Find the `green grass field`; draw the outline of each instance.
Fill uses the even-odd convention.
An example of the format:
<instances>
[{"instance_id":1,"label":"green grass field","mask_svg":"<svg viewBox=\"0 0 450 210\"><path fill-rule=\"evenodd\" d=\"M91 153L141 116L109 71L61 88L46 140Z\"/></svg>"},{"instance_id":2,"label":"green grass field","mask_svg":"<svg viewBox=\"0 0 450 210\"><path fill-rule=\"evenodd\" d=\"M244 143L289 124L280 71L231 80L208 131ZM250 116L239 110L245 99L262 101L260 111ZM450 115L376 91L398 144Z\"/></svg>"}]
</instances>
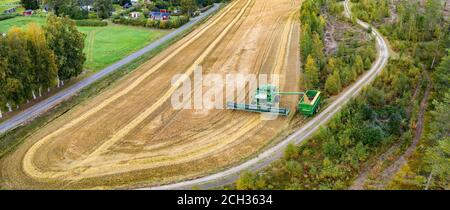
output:
<instances>
[{"instance_id":1,"label":"green grass field","mask_svg":"<svg viewBox=\"0 0 450 210\"><path fill-rule=\"evenodd\" d=\"M10 9L19 5L20 3L20 1L16 0L0 0L0 14L3 14L4 11L8 9ZM17 12L22 12L24 10L21 6L20 8L18 8Z\"/></svg>"},{"instance_id":2,"label":"green grass field","mask_svg":"<svg viewBox=\"0 0 450 210\"><path fill-rule=\"evenodd\" d=\"M116 25L111 25L104 27L78 27L80 31L87 35L86 40L85 51L87 60L85 64L85 68L94 72L102 69L127 56L149 44L168 33L170 31L155 30L139 27ZM45 18L35 17L16 17L16 18L0 21L0 32L7 32L11 27L16 26L22 27L34 21L40 25L45 25Z\"/></svg>"},{"instance_id":3,"label":"green grass field","mask_svg":"<svg viewBox=\"0 0 450 210\"><path fill-rule=\"evenodd\" d=\"M85 51L87 59L85 65L87 69L90 69L95 71L103 68L127 56L140 49L166 34L166 31L156 30L152 30L144 28L114 25L116 26L98 27L79 27L80 31L87 34L86 40Z\"/></svg>"}]
</instances>

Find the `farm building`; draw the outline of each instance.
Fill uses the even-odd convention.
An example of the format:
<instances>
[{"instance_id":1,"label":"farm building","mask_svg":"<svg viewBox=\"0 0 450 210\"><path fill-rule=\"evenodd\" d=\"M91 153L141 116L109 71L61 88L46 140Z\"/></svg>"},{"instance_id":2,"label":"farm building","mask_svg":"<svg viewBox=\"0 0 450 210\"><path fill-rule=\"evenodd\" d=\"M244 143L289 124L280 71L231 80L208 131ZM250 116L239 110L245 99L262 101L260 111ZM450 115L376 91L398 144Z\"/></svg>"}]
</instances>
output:
<instances>
[{"instance_id":1,"label":"farm building","mask_svg":"<svg viewBox=\"0 0 450 210\"><path fill-rule=\"evenodd\" d=\"M150 12L149 17L154 20L166 20L170 19L170 11L165 10L161 10L159 11L154 11Z\"/></svg>"},{"instance_id":2,"label":"farm building","mask_svg":"<svg viewBox=\"0 0 450 210\"><path fill-rule=\"evenodd\" d=\"M8 9L3 12L6 14L11 14L16 12L16 8L10 8L12 9Z\"/></svg>"},{"instance_id":3,"label":"farm building","mask_svg":"<svg viewBox=\"0 0 450 210\"><path fill-rule=\"evenodd\" d=\"M129 17L135 19L139 18L141 15L141 13L137 12L131 12L130 14L129 12Z\"/></svg>"},{"instance_id":4,"label":"farm building","mask_svg":"<svg viewBox=\"0 0 450 210\"><path fill-rule=\"evenodd\" d=\"M85 5L87 6L81 6L81 9L85 11L94 11L94 7L90 5Z\"/></svg>"},{"instance_id":5,"label":"farm building","mask_svg":"<svg viewBox=\"0 0 450 210\"><path fill-rule=\"evenodd\" d=\"M128 9L132 7L133 6L129 3L125 3L127 4L124 4L123 9Z\"/></svg>"},{"instance_id":6,"label":"farm building","mask_svg":"<svg viewBox=\"0 0 450 210\"><path fill-rule=\"evenodd\" d=\"M27 10L23 12L23 16L31 16L33 14L33 10Z\"/></svg>"}]
</instances>

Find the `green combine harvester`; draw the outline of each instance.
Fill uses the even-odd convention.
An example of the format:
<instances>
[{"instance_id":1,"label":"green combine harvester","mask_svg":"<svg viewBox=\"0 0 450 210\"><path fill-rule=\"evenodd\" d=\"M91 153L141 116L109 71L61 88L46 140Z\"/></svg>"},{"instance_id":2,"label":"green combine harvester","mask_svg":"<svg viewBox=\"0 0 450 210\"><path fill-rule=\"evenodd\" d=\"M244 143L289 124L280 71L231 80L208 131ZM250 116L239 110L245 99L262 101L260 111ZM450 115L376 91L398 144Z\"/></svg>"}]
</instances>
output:
<instances>
[{"instance_id":1,"label":"green combine harvester","mask_svg":"<svg viewBox=\"0 0 450 210\"><path fill-rule=\"evenodd\" d=\"M263 113L270 113L285 116L289 115L290 110L286 108L279 108L275 106L279 104L279 99L281 95L303 95L297 106L298 112L308 117L314 115L318 111L321 98L320 91L314 90L309 90L305 92L279 92L277 87L273 85L265 85L258 87L253 96L251 104L241 104L233 102L227 102L227 109L232 110L237 110L250 112Z\"/></svg>"}]
</instances>

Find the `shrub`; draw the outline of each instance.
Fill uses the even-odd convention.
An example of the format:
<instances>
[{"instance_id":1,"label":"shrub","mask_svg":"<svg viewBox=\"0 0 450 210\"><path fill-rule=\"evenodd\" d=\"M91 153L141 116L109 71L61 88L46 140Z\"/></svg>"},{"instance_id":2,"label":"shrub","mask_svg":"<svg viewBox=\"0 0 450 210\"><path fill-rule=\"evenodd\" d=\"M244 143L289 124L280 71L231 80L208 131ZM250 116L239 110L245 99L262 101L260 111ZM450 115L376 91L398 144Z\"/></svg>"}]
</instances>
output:
<instances>
[{"instance_id":1,"label":"shrub","mask_svg":"<svg viewBox=\"0 0 450 210\"><path fill-rule=\"evenodd\" d=\"M97 14L94 12L90 12L89 14L88 12L87 18L90 19L96 19L97 18Z\"/></svg>"},{"instance_id":2,"label":"shrub","mask_svg":"<svg viewBox=\"0 0 450 210\"><path fill-rule=\"evenodd\" d=\"M177 28L189 22L189 17L185 16L178 16L176 17L172 17L171 19L167 20L161 20L143 19L145 18L137 19L132 19L121 17L117 17L113 18L113 23L118 24L147 27L152 28L166 29Z\"/></svg>"},{"instance_id":3,"label":"shrub","mask_svg":"<svg viewBox=\"0 0 450 210\"><path fill-rule=\"evenodd\" d=\"M156 21L150 19L148 20L147 21L147 22L145 26L151 28L155 27L156 25Z\"/></svg>"},{"instance_id":4,"label":"shrub","mask_svg":"<svg viewBox=\"0 0 450 210\"><path fill-rule=\"evenodd\" d=\"M87 12L87 11L74 8L72 8L71 10L70 8L70 13L68 13L71 19L78 20L86 19L89 18L89 12Z\"/></svg>"},{"instance_id":5,"label":"shrub","mask_svg":"<svg viewBox=\"0 0 450 210\"><path fill-rule=\"evenodd\" d=\"M164 20L160 21L159 22L159 28L162 29L167 29L169 24L167 23L170 21Z\"/></svg>"}]
</instances>

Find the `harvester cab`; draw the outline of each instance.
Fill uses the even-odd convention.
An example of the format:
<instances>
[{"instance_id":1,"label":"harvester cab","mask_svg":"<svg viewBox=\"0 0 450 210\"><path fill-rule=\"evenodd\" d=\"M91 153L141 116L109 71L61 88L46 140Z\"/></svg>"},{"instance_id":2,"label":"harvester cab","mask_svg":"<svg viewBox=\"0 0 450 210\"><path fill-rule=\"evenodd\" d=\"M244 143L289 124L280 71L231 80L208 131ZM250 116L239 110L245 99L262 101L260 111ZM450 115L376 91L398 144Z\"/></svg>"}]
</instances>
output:
<instances>
[{"instance_id":1,"label":"harvester cab","mask_svg":"<svg viewBox=\"0 0 450 210\"><path fill-rule=\"evenodd\" d=\"M237 110L251 112L264 113L268 113L280 115L285 116L289 115L290 111L288 108L279 108L279 101L281 95L303 95L300 101L298 104L297 108L299 112L306 116L310 116L314 115L317 111L321 100L320 91L313 90L309 90L305 92L279 92L277 86L271 85L269 84L258 87L253 95L251 104L241 104L233 102L227 102L227 109L232 110Z\"/></svg>"},{"instance_id":2,"label":"harvester cab","mask_svg":"<svg viewBox=\"0 0 450 210\"><path fill-rule=\"evenodd\" d=\"M278 88L276 86L270 85L264 85L257 88L255 93L253 97L252 104L262 105L269 106L274 106L278 104L279 102L279 96L275 94L278 92Z\"/></svg>"}]
</instances>

